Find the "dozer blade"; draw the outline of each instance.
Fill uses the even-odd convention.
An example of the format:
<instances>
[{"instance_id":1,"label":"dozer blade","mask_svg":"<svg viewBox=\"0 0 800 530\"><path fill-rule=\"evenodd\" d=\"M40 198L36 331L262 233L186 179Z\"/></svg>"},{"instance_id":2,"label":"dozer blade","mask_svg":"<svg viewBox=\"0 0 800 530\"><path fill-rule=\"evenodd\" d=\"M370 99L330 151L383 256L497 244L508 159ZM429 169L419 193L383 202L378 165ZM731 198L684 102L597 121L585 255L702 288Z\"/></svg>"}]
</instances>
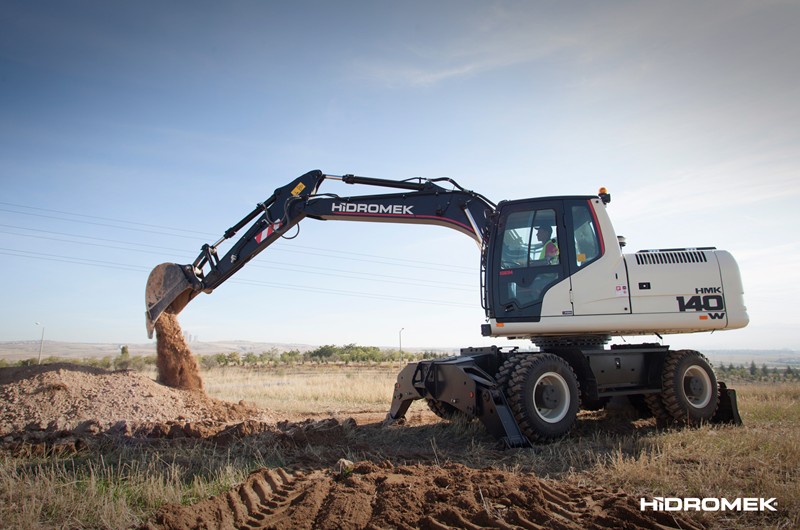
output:
<instances>
[{"instance_id":1,"label":"dozer blade","mask_svg":"<svg viewBox=\"0 0 800 530\"><path fill-rule=\"evenodd\" d=\"M153 337L155 323L163 312L168 311L176 315L184 308L197 292L193 288L183 271L184 266L173 263L162 263L154 268L149 275L146 290L146 324L149 339Z\"/></svg>"}]
</instances>

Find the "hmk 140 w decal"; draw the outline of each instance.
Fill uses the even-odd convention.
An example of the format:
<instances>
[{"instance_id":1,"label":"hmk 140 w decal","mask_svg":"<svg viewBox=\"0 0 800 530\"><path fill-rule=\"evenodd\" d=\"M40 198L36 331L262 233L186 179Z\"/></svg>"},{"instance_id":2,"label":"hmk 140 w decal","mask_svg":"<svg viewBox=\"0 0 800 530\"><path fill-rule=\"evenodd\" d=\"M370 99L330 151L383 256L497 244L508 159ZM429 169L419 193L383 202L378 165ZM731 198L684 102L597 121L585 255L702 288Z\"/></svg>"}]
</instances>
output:
<instances>
[{"instance_id":1,"label":"hmk 140 w decal","mask_svg":"<svg viewBox=\"0 0 800 530\"><path fill-rule=\"evenodd\" d=\"M695 289L696 295L692 296L677 296L678 308L681 312L693 311L709 313L700 317L702 319L721 319L725 317L725 305L721 287L706 287Z\"/></svg>"}]
</instances>

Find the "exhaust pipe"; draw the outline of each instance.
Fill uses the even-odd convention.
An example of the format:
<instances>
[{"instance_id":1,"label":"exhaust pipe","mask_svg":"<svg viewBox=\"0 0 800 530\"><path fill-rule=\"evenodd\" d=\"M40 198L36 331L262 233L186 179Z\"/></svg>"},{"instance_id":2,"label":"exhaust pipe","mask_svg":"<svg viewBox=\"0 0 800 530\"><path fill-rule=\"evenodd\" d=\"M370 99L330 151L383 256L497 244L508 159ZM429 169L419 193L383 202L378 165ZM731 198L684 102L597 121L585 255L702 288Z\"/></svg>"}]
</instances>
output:
<instances>
[{"instance_id":1,"label":"exhaust pipe","mask_svg":"<svg viewBox=\"0 0 800 530\"><path fill-rule=\"evenodd\" d=\"M154 268L149 276L146 288L146 323L148 338L153 338L155 324L161 314L167 311L173 314L178 314L199 291L194 288L192 282L187 278L186 269L191 273L191 265L182 266L174 263L162 263Z\"/></svg>"}]
</instances>

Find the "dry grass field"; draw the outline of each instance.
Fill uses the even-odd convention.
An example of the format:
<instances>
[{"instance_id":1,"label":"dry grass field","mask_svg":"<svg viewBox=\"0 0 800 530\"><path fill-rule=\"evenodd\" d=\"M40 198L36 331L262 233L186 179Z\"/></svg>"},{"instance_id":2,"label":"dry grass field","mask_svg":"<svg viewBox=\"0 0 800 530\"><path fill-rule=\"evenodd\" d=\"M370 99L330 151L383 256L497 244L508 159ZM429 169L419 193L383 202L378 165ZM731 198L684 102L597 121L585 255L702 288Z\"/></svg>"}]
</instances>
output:
<instances>
[{"instance_id":1,"label":"dry grass field","mask_svg":"<svg viewBox=\"0 0 800 530\"><path fill-rule=\"evenodd\" d=\"M348 366L339 364L321 365L308 364L291 367L256 369L244 369L233 367L209 370L203 374L206 391L210 396L227 401L249 401L260 407L280 413L298 414L305 417L323 414L344 414L368 411L386 411L391 400L392 391L398 373L404 365Z\"/></svg>"},{"instance_id":2,"label":"dry grass field","mask_svg":"<svg viewBox=\"0 0 800 530\"><path fill-rule=\"evenodd\" d=\"M656 430L651 421L632 420L625 409L583 414L575 435L557 444L499 454L483 438L480 425L454 426L449 429L467 444L466 451L445 454L442 459L462 462L475 467L498 466L509 469L534 472L539 476L569 480L584 484L613 484L638 497L753 497L776 498L780 515L762 517L751 512L704 514L698 519L712 527L729 528L800 528L800 384L746 384L740 383L737 389L744 427L709 426L693 429ZM313 367L264 372L219 371L205 377L208 394L230 401L247 400L274 411L305 417L322 414L344 415L368 411L382 413L387 409L399 365L390 367L351 368L339 366L325 368ZM411 410L426 412L424 403L418 401Z\"/></svg>"},{"instance_id":3,"label":"dry grass field","mask_svg":"<svg viewBox=\"0 0 800 530\"><path fill-rule=\"evenodd\" d=\"M639 419L627 407L581 413L577 427L569 437L554 444L526 449L502 450L479 423L442 423L419 401L412 406L407 426L386 428L379 423L389 406L391 389L400 366L305 366L243 370L235 367L206 371L202 374L207 395L224 401L252 403L285 423L273 432L241 431L236 435L202 440L160 438L143 440L98 434L81 438L63 451L37 451L7 439L0 454L0 519L7 528L124 528L141 526L166 505L189 505L230 490L258 469L320 470L330 468L339 458L385 466L432 466L466 473L506 473L504 481L526 476L546 479L551 487L564 486L562 504L578 511L577 491L619 492L616 517L636 515L639 497L775 497L777 512L681 512L672 527L743 528L800 528L800 384L736 385L744 427L708 426L691 429L658 430L653 420ZM365 480L376 470L362 466ZM631 528L647 528L649 523L630 523ZM483 503L487 514L499 504ZM489 495L489 486L484 485L479 496ZM470 527L457 521L445 526ZM335 427L320 432L318 425ZM580 519L584 527L592 519Z\"/></svg>"}]
</instances>

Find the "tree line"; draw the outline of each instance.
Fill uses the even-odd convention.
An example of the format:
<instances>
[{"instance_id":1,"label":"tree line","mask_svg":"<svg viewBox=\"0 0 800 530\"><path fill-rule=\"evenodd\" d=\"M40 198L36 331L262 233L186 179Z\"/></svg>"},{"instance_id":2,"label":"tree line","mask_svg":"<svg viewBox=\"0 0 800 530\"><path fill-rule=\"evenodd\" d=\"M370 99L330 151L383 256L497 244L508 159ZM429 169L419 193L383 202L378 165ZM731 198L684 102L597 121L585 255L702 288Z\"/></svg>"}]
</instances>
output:
<instances>
[{"instance_id":1,"label":"tree line","mask_svg":"<svg viewBox=\"0 0 800 530\"><path fill-rule=\"evenodd\" d=\"M788 365L784 367L769 367L763 362L759 368L755 361L751 361L749 365L743 364L734 365L733 363L725 363L715 366L715 371L720 378L735 381L773 382L788 381L800 381L800 367Z\"/></svg>"},{"instance_id":2,"label":"tree line","mask_svg":"<svg viewBox=\"0 0 800 530\"><path fill-rule=\"evenodd\" d=\"M196 356L199 364L206 369L233 367L260 367L285 365L339 363L347 365L351 363L370 363L403 362L440 357L441 353L426 351L419 353L352 344L342 346L326 345L307 351L301 351L297 349L281 351L276 348L260 352L240 352L236 351L206 355ZM42 359L41 364L72 363L107 369L144 371L155 367L157 355L130 355L128 346L121 346L119 355L80 359L52 356ZM38 364L36 357L12 362L0 358L0 367L15 366L29 366Z\"/></svg>"},{"instance_id":3,"label":"tree line","mask_svg":"<svg viewBox=\"0 0 800 530\"><path fill-rule=\"evenodd\" d=\"M338 363L348 365L352 363L369 363L408 362L439 357L443 355L432 351L412 352L351 344L341 346L325 345L305 352L295 349L281 351L276 348L260 352L229 352L198 356L198 362L205 369L212 369L230 367L263 367L285 365ZM721 363L714 368L719 378L729 381L777 382L788 381L800 381L800 368L789 365L782 367L768 367L764 362L759 367L754 360L748 364ZM121 346L119 356L77 359L52 356L42 359L42 364L67 363L79 364L107 369L144 371L154 369L156 364L156 355L139 356L130 354L127 346ZM37 365L37 359L32 358L12 362L0 358L0 367Z\"/></svg>"},{"instance_id":4,"label":"tree line","mask_svg":"<svg viewBox=\"0 0 800 530\"><path fill-rule=\"evenodd\" d=\"M433 358L442 355L431 351L426 351L419 353L406 352L390 349L383 349L373 346L363 346L355 344L348 344L343 346L325 345L309 351L302 351L295 349L280 351L274 348L260 353L250 352L233 352L202 356L199 361L203 367L209 369L218 367L239 366L258 366L281 365L338 363L348 364L353 363L370 363L401 362Z\"/></svg>"}]
</instances>

